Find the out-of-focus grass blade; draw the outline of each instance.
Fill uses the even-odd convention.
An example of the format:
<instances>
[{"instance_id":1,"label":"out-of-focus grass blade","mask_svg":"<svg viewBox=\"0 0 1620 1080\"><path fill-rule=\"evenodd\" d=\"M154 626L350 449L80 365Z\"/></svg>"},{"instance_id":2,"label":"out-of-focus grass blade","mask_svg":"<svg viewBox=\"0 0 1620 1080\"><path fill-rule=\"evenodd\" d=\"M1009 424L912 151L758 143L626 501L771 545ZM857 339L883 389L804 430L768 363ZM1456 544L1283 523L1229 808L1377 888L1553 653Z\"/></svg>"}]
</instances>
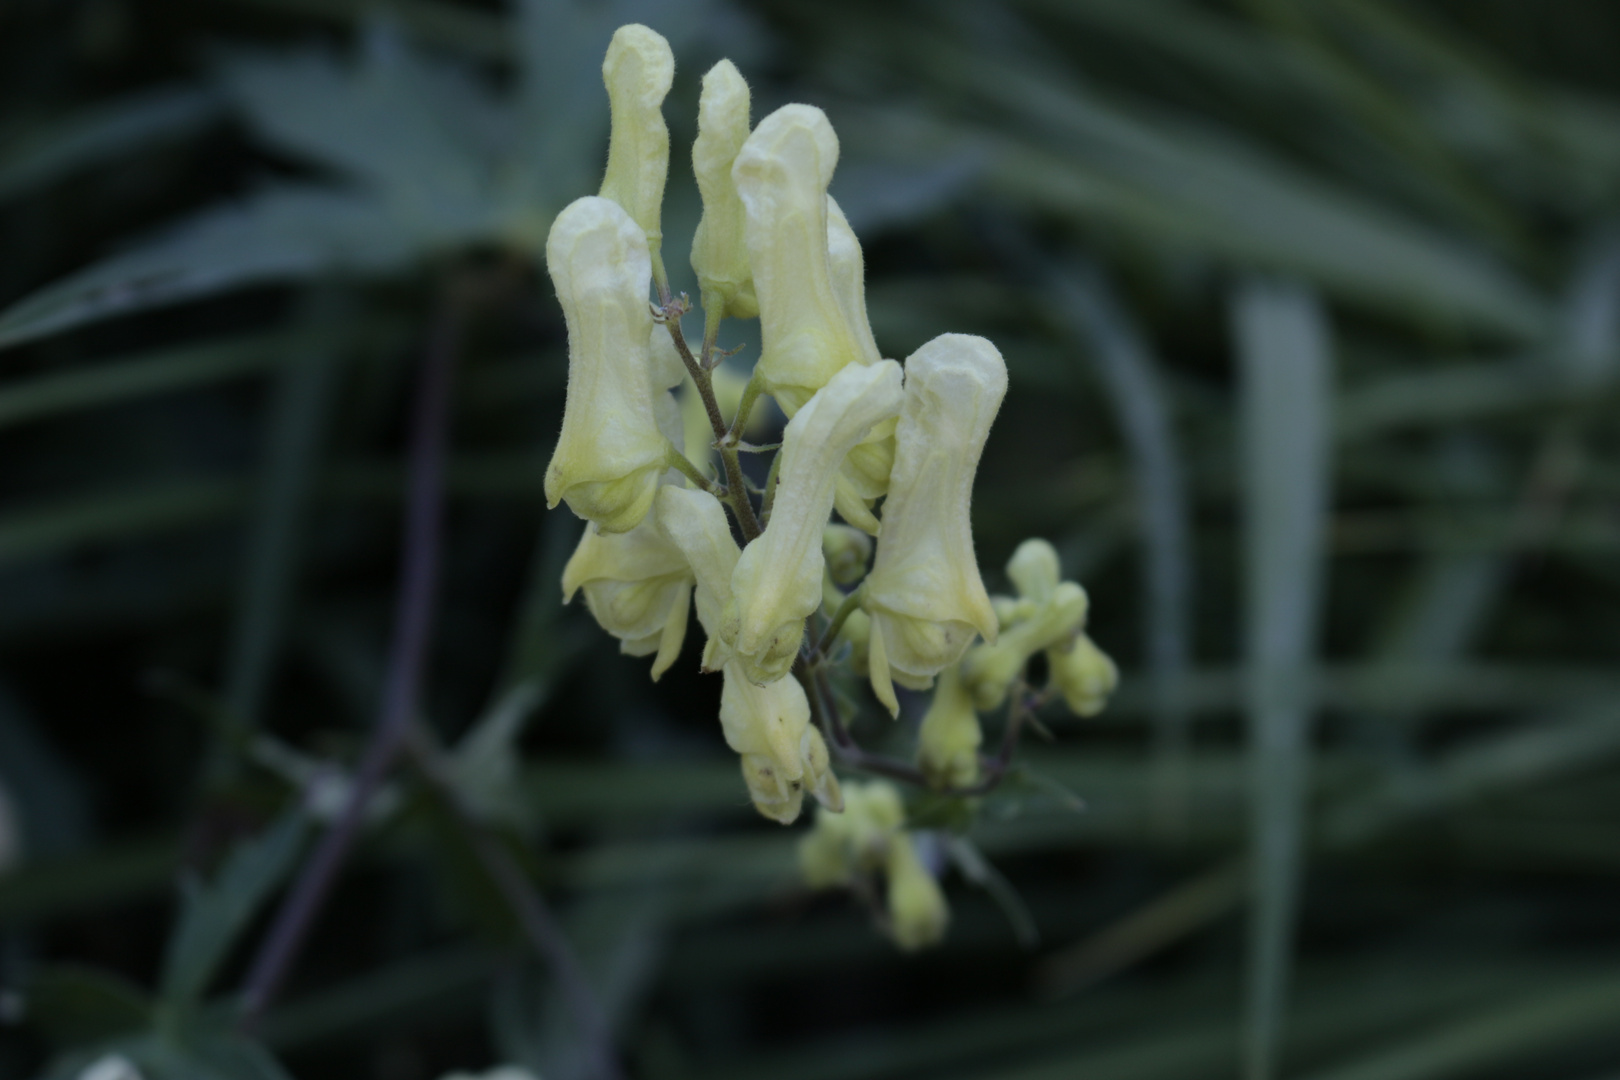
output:
<instances>
[{"instance_id":1,"label":"out-of-focus grass blade","mask_svg":"<svg viewBox=\"0 0 1620 1080\"><path fill-rule=\"evenodd\" d=\"M1250 888L1253 871L1247 859L1236 859L1179 885L1085 939L1044 959L1038 979L1043 991L1050 996L1066 996L1085 989L1137 963L1231 911Z\"/></svg>"},{"instance_id":2,"label":"out-of-focus grass blade","mask_svg":"<svg viewBox=\"0 0 1620 1080\"><path fill-rule=\"evenodd\" d=\"M1542 988L1520 1000L1441 1027L1419 1037L1340 1066L1312 1074L1311 1080L1438 1080L1481 1072L1500 1073L1506 1066L1583 1037L1602 1036L1611 1039L1620 1027L1620 978L1612 975L1558 988Z\"/></svg>"},{"instance_id":3,"label":"out-of-focus grass blade","mask_svg":"<svg viewBox=\"0 0 1620 1080\"><path fill-rule=\"evenodd\" d=\"M0 313L0 349L94 322L246 287L332 274L370 274L398 268L423 251L421 235L414 235L374 199L361 194L311 188L284 188L265 190L236 204L200 212L128 251L88 267L27 296Z\"/></svg>"},{"instance_id":4,"label":"out-of-focus grass blade","mask_svg":"<svg viewBox=\"0 0 1620 1080\"><path fill-rule=\"evenodd\" d=\"M1071 80L1033 64L985 57L956 43L929 37L917 49L929 76L974 95L1005 113L1017 136L930 118L916 110L887 114L892 121L868 132L874 151L892 155L906 147L976 147L985 154L993 184L1044 209L1113 222L1181 246L1190 245L1242 264L1309 278L1328 290L1401 315L1469 324L1512 337L1537 337L1547 328L1547 304L1480 250L1356 194L1308 175L1259 148L1190 121L1111 106L1071 88Z\"/></svg>"},{"instance_id":5,"label":"out-of-focus grass blade","mask_svg":"<svg viewBox=\"0 0 1620 1080\"><path fill-rule=\"evenodd\" d=\"M192 87L167 87L138 93L38 124L38 132L13 137L0 146L0 202L157 142L184 137L223 117L224 101L215 90Z\"/></svg>"},{"instance_id":6,"label":"out-of-focus grass blade","mask_svg":"<svg viewBox=\"0 0 1620 1080\"><path fill-rule=\"evenodd\" d=\"M430 0L390 0L380 4L364 0L235 0L241 4L329 21L356 23L381 13L424 42L449 47L476 58L491 60L510 60L514 54L512 36L505 20L476 9Z\"/></svg>"},{"instance_id":7,"label":"out-of-focus grass blade","mask_svg":"<svg viewBox=\"0 0 1620 1080\"><path fill-rule=\"evenodd\" d=\"M1297 680L1313 659L1323 581L1324 520L1330 503L1329 423L1332 393L1331 331L1316 296L1300 285L1249 278L1233 294L1232 318L1241 381L1245 541L1246 627L1253 796L1254 902L1250 942L1244 1068L1251 1080L1275 1076L1282 1042L1297 901L1303 867L1305 800L1309 779L1309 712L1297 689Z\"/></svg>"},{"instance_id":8,"label":"out-of-focus grass blade","mask_svg":"<svg viewBox=\"0 0 1620 1080\"><path fill-rule=\"evenodd\" d=\"M33 378L0 387L0 427L41 419L73 410L118 402L141 396L225 379L271 366L287 355L288 336L274 333L220 340L174 349L165 349Z\"/></svg>"},{"instance_id":9,"label":"out-of-focus grass blade","mask_svg":"<svg viewBox=\"0 0 1620 1080\"><path fill-rule=\"evenodd\" d=\"M185 1006L198 1000L238 934L291 867L303 845L308 826L302 808L294 807L258 836L239 845L230 853L215 880L206 884L188 881L181 917L167 948L162 979L162 996L170 1005Z\"/></svg>"},{"instance_id":10,"label":"out-of-focus grass blade","mask_svg":"<svg viewBox=\"0 0 1620 1080\"><path fill-rule=\"evenodd\" d=\"M289 345L296 355L278 375L265 420L258 498L250 523L241 593L228 642L223 698L226 709L236 721L256 727L279 647L285 612L293 584L319 447L325 431L340 357L315 341L315 333L304 333ZM340 318L346 306L338 295L321 287L307 303L304 330L318 332Z\"/></svg>"},{"instance_id":11,"label":"out-of-focus grass blade","mask_svg":"<svg viewBox=\"0 0 1620 1080\"><path fill-rule=\"evenodd\" d=\"M1511 360L1467 364L1386 374L1345 391L1335 412L1335 436L1341 441L1363 440L1409 426L1443 426L1464 421L1498 418L1542 410L1552 406L1591 406L1607 399L1593 396L1607 388L1563 377L1538 360Z\"/></svg>"},{"instance_id":12,"label":"out-of-focus grass blade","mask_svg":"<svg viewBox=\"0 0 1620 1080\"><path fill-rule=\"evenodd\" d=\"M92 836L93 824L90 797L80 773L43 738L39 724L8 686L0 685L0 783L10 811L15 815L16 845L6 863L9 870L17 857L32 859L58 857L82 849Z\"/></svg>"},{"instance_id":13,"label":"out-of-focus grass blade","mask_svg":"<svg viewBox=\"0 0 1620 1080\"><path fill-rule=\"evenodd\" d=\"M1189 664L1192 611L1192 563L1188 500L1170 406L1160 385L1156 361L1095 267L1053 271L1047 283L1055 310L1088 345L1110 395L1120 429L1130 452L1144 552L1143 560L1147 666L1155 681L1155 751L1161 776L1161 819L1167 834L1173 834L1183 825L1186 758L1189 751L1188 717L1178 692Z\"/></svg>"},{"instance_id":14,"label":"out-of-focus grass blade","mask_svg":"<svg viewBox=\"0 0 1620 1080\"><path fill-rule=\"evenodd\" d=\"M126 493L76 497L36 510L8 515L0 521L0 566L95 540L130 537L226 517L240 510L248 502L248 485L239 478L170 481Z\"/></svg>"}]
</instances>

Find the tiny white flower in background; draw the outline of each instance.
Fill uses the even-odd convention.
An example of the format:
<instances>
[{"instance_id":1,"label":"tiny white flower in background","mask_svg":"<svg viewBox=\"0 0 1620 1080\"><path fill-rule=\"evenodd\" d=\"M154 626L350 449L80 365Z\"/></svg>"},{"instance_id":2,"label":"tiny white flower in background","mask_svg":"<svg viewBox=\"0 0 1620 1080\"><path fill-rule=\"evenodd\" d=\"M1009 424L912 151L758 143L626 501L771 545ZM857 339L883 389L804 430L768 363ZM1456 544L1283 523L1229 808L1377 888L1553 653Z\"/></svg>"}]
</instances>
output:
<instances>
[{"instance_id":1,"label":"tiny white flower in background","mask_svg":"<svg viewBox=\"0 0 1620 1080\"><path fill-rule=\"evenodd\" d=\"M96 1060L79 1073L78 1080L142 1080L142 1075L128 1059L116 1054L109 1054Z\"/></svg>"}]
</instances>

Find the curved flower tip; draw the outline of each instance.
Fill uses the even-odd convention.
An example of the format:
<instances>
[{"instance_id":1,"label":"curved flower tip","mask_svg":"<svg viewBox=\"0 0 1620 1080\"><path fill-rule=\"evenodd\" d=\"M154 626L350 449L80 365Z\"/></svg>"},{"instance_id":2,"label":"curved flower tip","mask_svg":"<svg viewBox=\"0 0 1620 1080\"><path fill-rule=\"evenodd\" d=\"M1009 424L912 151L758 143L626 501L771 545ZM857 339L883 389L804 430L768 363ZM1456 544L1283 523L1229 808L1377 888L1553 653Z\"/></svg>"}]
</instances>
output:
<instances>
[{"instance_id":1,"label":"curved flower tip","mask_svg":"<svg viewBox=\"0 0 1620 1080\"><path fill-rule=\"evenodd\" d=\"M972 697L963 685L956 667L952 665L943 669L938 678L932 701L921 723L918 739L918 760L920 768L933 786L940 788L967 788L979 781L978 751L982 741L982 732Z\"/></svg>"},{"instance_id":2,"label":"curved flower tip","mask_svg":"<svg viewBox=\"0 0 1620 1080\"><path fill-rule=\"evenodd\" d=\"M754 318L759 312L748 256L745 229L746 214L732 177L733 162L750 133L750 92L745 80L729 60L720 60L703 78L699 104L699 132L692 149L693 167L704 208L692 241L691 265L699 281L703 306L718 317Z\"/></svg>"},{"instance_id":3,"label":"curved flower tip","mask_svg":"<svg viewBox=\"0 0 1620 1080\"><path fill-rule=\"evenodd\" d=\"M897 716L899 708L890 681L922 686L963 655L977 634L994 641L999 624L978 570L970 527L971 490L983 448L1007 387L1006 365L992 343L980 337L947 333L927 343L906 361L905 398L896 432L895 459L874 566L867 579L865 607L873 622L868 657L874 694Z\"/></svg>"},{"instance_id":4,"label":"curved flower tip","mask_svg":"<svg viewBox=\"0 0 1620 1080\"><path fill-rule=\"evenodd\" d=\"M722 634L754 681L767 682L783 678L797 653L805 619L820 606L823 569L822 532L832 508L835 482L844 457L876 424L893 416L902 402L902 376L898 363L886 361L875 365L853 365L838 372L787 424L780 456L776 494L769 527L744 550L732 575L732 599L722 619Z\"/></svg>"},{"instance_id":5,"label":"curved flower tip","mask_svg":"<svg viewBox=\"0 0 1620 1080\"><path fill-rule=\"evenodd\" d=\"M661 108L673 81L674 57L665 38L641 24L626 24L615 32L605 55L602 71L610 102L611 128L607 165L599 195L617 202L644 231L652 257L656 260L661 241L661 206L668 168L669 139Z\"/></svg>"},{"instance_id":6,"label":"curved flower tip","mask_svg":"<svg viewBox=\"0 0 1620 1080\"><path fill-rule=\"evenodd\" d=\"M866 355L835 290L830 263L827 188L838 158L838 141L824 113L811 106L795 104L780 108L760 122L736 156L731 175L745 212L744 233L761 322L761 356L757 367L767 389L791 418L843 366L863 360Z\"/></svg>"},{"instance_id":7,"label":"curved flower tip","mask_svg":"<svg viewBox=\"0 0 1620 1080\"><path fill-rule=\"evenodd\" d=\"M656 681L673 662L685 641L693 577L681 552L667 541L650 517L627 533L605 534L588 527L564 569L562 583L565 604L582 588L588 608L601 627L621 641L621 652L635 657L657 653L651 674Z\"/></svg>"},{"instance_id":8,"label":"curved flower tip","mask_svg":"<svg viewBox=\"0 0 1620 1080\"><path fill-rule=\"evenodd\" d=\"M610 532L627 532L646 516L665 466L668 442L657 424L648 350L651 315L647 299L651 272L644 232L615 201L598 197L584 197L569 205L554 221L547 244L547 263L566 321L569 350L569 377L562 429L545 475L545 491L549 508L564 500L577 515Z\"/></svg>"}]
</instances>

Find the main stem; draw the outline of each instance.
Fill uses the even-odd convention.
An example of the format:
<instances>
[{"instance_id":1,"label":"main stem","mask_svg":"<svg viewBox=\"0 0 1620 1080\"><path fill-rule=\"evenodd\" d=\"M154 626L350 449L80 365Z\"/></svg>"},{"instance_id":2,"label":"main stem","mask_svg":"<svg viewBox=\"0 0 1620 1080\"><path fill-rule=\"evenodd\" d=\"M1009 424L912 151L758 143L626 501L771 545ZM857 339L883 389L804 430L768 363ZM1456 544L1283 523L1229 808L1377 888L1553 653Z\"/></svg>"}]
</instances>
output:
<instances>
[{"instance_id":1,"label":"main stem","mask_svg":"<svg viewBox=\"0 0 1620 1080\"><path fill-rule=\"evenodd\" d=\"M419 377L411 427L407 504L394 633L379 714L342 816L325 833L284 900L252 964L242 995L241 1025L251 1030L269 1006L297 955L357 835L369 803L396 758L417 708L439 574L449 391L460 334L460 299L447 293L437 315Z\"/></svg>"},{"instance_id":2,"label":"main stem","mask_svg":"<svg viewBox=\"0 0 1620 1080\"><path fill-rule=\"evenodd\" d=\"M714 343L714 325L706 325L702 358L695 357L686 343L680 322L680 315L690 306L684 295L673 299L665 287L660 286L661 316L703 403L714 437L715 448L720 452L726 477L727 497L746 543L758 537L762 531L745 486L737 449L728 441L729 427L723 417L713 390L710 362Z\"/></svg>"}]
</instances>

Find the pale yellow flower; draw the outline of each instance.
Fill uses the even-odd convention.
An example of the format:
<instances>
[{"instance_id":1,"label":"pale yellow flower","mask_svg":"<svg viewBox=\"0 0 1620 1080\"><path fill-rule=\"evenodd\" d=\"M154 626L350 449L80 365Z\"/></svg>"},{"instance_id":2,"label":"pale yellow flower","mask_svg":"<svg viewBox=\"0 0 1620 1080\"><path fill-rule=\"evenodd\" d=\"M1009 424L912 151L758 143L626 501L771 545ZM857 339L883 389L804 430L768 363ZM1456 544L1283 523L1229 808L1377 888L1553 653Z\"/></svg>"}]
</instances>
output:
<instances>
[{"instance_id":1,"label":"pale yellow flower","mask_svg":"<svg viewBox=\"0 0 1620 1080\"><path fill-rule=\"evenodd\" d=\"M674 58L665 38L641 24L626 24L615 32L605 55L602 71L610 102L611 126L607 166L599 195L617 202L644 231L654 272L661 284L664 280L661 258L661 207L668 169L669 135L660 109L673 81Z\"/></svg>"},{"instance_id":2,"label":"pale yellow flower","mask_svg":"<svg viewBox=\"0 0 1620 1080\"><path fill-rule=\"evenodd\" d=\"M703 78L699 103L698 134L692 149L693 166L704 210L691 242L691 265L699 280L703 307L714 317L753 318L759 314L745 236L745 211L732 178L732 166L750 131L750 90L741 75L729 60L721 60Z\"/></svg>"},{"instance_id":3,"label":"pale yellow flower","mask_svg":"<svg viewBox=\"0 0 1620 1080\"><path fill-rule=\"evenodd\" d=\"M930 783L937 787L965 788L976 784L980 777L978 751L982 741L982 732L972 697L963 685L956 667L950 664L939 673L931 703L921 722L918 738L918 763Z\"/></svg>"},{"instance_id":4,"label":"pale yellow flower","mask_svg":"<svg viewBox=\"0 0 1620 1080\"><path fill-rule=\"evenodd\" d=\"M722 619L721 636L742 663L749 678L762 683L781 678L788 671L799 648L805 619L821 605L823 567L821 537L830 512L838 469L847 453L874 425L894 415L903 399L901 367L891 360L872 365L852 365L838 372L790 421L784 433L775 498L769 525L744 551L732 576L732 599Z\"/></svg>"},{"instance_id":5,"label":"pale yellow flower","mask_svg":"<svg viewBox=\"0 0 1620 1080\"><path fill-rule=\"evenodd\" d=\"M678 656L686 634L693 580L684 555L665 538L650 515L628 533L601 533L589 525L564 569L562 583L565 604L582 588L591 614L606 631L621 640L621 652L635 657L657 653L651 671L655 682Z\"/></svg>"},{"instance_id":6,"label":"pale yellow flower","mask_svg":"<svg viewBox=\"0 0 1620 1080\"><path fill-rule=\"evenodd\" d=\"M893 715L899 711L891 682L923 687L942 669L958 660L977 634L994 641L998 622L977 568L969 517L972 487L980 456L1007 386L1005 363L991 342L979 337L947 333L924 345L906 361L905 397L896 433L896 456L875 563L866 581L864 606L871 618L869 664L872 689Z\"/></svg>"},{"instance_id":7,"label":"pale yellow flower","mask_svg":"<svg viewBox=\"0 0 1620 1080\"><path fill-rule=\"evenodd\" d=\"M820 732L810 724L809 703L800 684L792 678L782 678L763 686L753 684L716 634L722 610L730 601L731 577L740 555L720 503L710 493L669 485L660 490L655 517L666 538L683 555L695 581L695 601L699 619L709 636L704 667L722 669L724 680L720 717L728 745L742 756L742 772L755 805L763 815L786 824L797 818L806 790L825 806L839 808L843 800Z\"/></svg>"},{"instance_id":8,"label":"pale yellow flower","mask_svg":"<svg viewBox=\"0 0 1620 1080\"><path fill-rule=\"evenodd\" d=\"M869 359L834 287L829 257L829 214L826 190L838 158L838 140L823 112L813 106L794 104L784 106L760 122L736 156L731 175L745 211L745 240L759 310L762 353L757 368L766 388L790 418L844 366Z\"/></svg>"},{"instance_id":9,"label":"pale yellow flower","mask_svg":"<svg viewBox=\"0 0 1620 1080\"><path fill-rule=\"evenodd\" d=\"M814 889L851 884L858 876L881 872L887 863L889 847L897 837L903 838L904 808L898 791L890 781L854 782L845 788L843 813L818 811L812 830L799 843L800 867L807 885Z\"/></svg>"},{"instance_id":10,"label":"pale yellow flower","mask_svg":"<svg viewBox=\"0 0 1620 1080\"><path fill-rule=\"evenodd\" d=\"M648 298L651 271L644 232L614 200L586 196L569 205L554 221L547 244L547 264L566 320L569 354L569 377L562 429L544 478L548 508L565 499L574 512L609 532L625 532L639 524L650 507L667 460L668 440L659 427L649 352L651 320Z\"/></svg>"},{"instance_id":11,"label":"pale yellow flower","mask_svg":"<svg viewBox=\"0 0 1620 1080\"><path fill-rule=\"evenodd\" d=\"M824 527L822 535L822 550L832 583L849 586L860 580L866 573L873 549L872 539L863 532L847 525L829 524ZM831 610L836 610L836 603Z\"/></svg>"},{"instance_id":12,"label":"pale yellow flower","mask_svg":"<svg viewBox=\"0 0 1620 1080\"><path fill-rule=\"evenodd\" d=\"M909 837L902 834L890 847L887 867L890 928L896 943L902 950L913 951L936 944L944 937L950 913L940 886L921 861Z\"/></svg>"},{"instance_id":13,"label":"pale yellow flower","mask_svg":"<svg viewBox=\"0 0 1620 1080\"><path fill-rule=\"evenodd\" d=\"M841 469L835 495L835 507L848 523L876 537L880 524L870 510L873 503L887 493L895 448L894 435L896 419L876 425L866 438L851 451ZM864 290L864 260L859 241L835 200L828 195L828 254L833 286L843 314L860 348L860 362L875 363L882 358L869 324Z\"/></svg>"}]
</instances>

